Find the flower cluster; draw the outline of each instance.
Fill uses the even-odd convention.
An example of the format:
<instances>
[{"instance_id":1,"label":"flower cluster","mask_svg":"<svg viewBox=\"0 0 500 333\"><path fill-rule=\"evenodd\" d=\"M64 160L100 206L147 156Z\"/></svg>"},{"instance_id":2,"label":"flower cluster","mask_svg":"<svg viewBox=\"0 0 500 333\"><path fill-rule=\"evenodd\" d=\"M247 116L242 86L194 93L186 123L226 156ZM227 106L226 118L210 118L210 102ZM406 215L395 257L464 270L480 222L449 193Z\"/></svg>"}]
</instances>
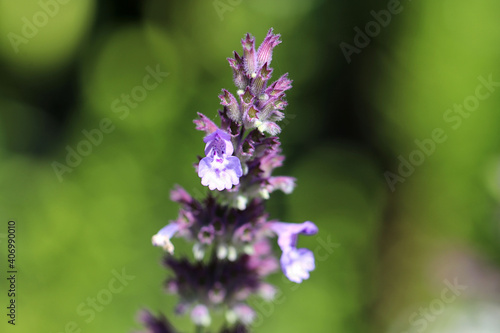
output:
<instances>
[{"instance_id":1,"label":"flower cluster","mask_svg":"<svg viewBox=\"0 0 500 333\"><path fill-rule=\"evenodd\" d=\"M219 113L222 122L219 127L201 112L195 121L196 129L204 132L205 154L195 165L201 184L210 188L206 198L198 201L178 185L171 193L171 200L180 204L179 216L164 227L152 238L153 245L162 247L166 253L164 264L173 274L165 283L166 290L179 296L180 300L176 308L178 314L189 313L194 324L200 329L211 325L211 311L225 314L226 323L220 332L246 332L257 314L247 303L248 296L257 295L266 300L272 300L276 292L275 288L264 281L266 276L281 268L286 277L293 282L299 283L308 278L310 273L315 268L313 252L305 248L297 248L298 235L314 235L319 231L313 222L307 221L303 223L286 223L269 219L265 209L265 202L276 189L290 194L295 186L295 178L273 175L274 169L282 165L284 160L277 135L281 130L277 122L284 119L285 93L292 85L286 74L269 84L273 70L270 66L273 50L280 42L279 37L271 29L256 52L255 39L248 33L242 41L243 49L242 56L235 52L233 58L228 59L233 72L236 96L224 89L219 97L223 108ZM194 261L174 257L173 237L182 237L194 243L193 248ZM175 332L164 317L156 318L146 311L141 317L150 332ZM278 245L282 252L279 262L273 253L271 239L277 236Z\"/></svg>"}]
</instances>

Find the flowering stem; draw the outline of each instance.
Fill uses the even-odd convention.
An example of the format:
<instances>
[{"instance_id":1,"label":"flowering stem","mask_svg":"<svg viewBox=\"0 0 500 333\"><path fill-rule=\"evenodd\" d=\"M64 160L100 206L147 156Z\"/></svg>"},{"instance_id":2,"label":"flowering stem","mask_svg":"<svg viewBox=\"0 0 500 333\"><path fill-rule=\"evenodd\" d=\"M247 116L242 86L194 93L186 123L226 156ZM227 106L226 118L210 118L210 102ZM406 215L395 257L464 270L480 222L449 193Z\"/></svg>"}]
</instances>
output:
<instances>
[{"instance_id":1,"label":"flowering stem","mask_svg":"<svg viewBox=\"0 0 500 333\"><path fill-rule=\"evenodd\" d=\"M222 332L248 332L248 326L257 318L257 313L248 304L248 298L260 295L263 299L270 300L276 292L275 288L264 282L265 278L280 267L288 280L299 283L309 278L309 273L315 269L314 254L311 250L297 247L298 235L314 235L319 231L315 224L309 221L301 223L287 223L269 219L269 215L265 210L265 200L277 189L289 195L295 186L295 178L272 175L274 169L282 165L284 158L277 135L282 131L276 122L284 119L285 91L291 88L292 81L285 74L276 81L267 86L272 70L270 66L273 48L281 42L271 28L261 46L255 51L255 39L248 33L242 41L243 57L235 52L234 57L228 60L233 70L233 77L240 102L225 88L219 98L224 109L220 111L221 127L199 112L199 118L194 121L197 130L204 131L205 156L195 165L202 184L211 190L203 200L195 199L179 186L172 191L171 199L181 205L178 219L172 221L152 237L153 245L162 247L167 253L163 262L174 274L167 281L168 290L181 296L177 312L190 314L196 333L215 332L210 328L211 322L210 311L225 312L226 321ZM193 249L195 261L173 257L174 247L172 237L182 237L195 242ZM175 331L164 317L156 318L148 313L143 320L149 328L148 332L167 333ZM273 252L270 239L275 236L282 253L279 261Z\"/></svg>"}]
</instances>

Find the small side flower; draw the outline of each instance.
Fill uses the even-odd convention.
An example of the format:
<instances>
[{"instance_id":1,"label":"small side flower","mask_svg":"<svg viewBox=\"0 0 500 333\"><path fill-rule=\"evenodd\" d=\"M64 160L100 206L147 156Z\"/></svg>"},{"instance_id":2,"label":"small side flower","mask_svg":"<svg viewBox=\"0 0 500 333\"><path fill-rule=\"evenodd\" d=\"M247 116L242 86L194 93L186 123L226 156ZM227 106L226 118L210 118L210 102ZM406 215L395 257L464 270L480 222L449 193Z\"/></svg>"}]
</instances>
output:
<instances>
[{"instance_id":1,"label":"small side flower","mask_svg":"<svg viewBox=\"0 0 500 333\"><path fill-rule=\"evenodd\" d=\"M177 231L179 231L179 225L176 223L171 223L166 226L162 228L159 232L152 237L152 244L155 246L159 246L163 247L163 249L173 255L174 247L170 240Z\"/></svg>"},{"instance_id":2,"label":"small side flower","mask_svg":"<svg viewBox=\"0 0 500 333\"><path fill-rule=\"evenodd\" d=\"M280 259L282 270L286 277L291 281L299 283L309 278L309 272L315 270L314 255L309 249L301 248L297 248L298 234L313 235L319 231L317 227L314 223L307 221L299 224L292 223L272 222L268 225L272 231L278 235L278 244L282 251L282 255Z\"/></svg>"}]
</instances>

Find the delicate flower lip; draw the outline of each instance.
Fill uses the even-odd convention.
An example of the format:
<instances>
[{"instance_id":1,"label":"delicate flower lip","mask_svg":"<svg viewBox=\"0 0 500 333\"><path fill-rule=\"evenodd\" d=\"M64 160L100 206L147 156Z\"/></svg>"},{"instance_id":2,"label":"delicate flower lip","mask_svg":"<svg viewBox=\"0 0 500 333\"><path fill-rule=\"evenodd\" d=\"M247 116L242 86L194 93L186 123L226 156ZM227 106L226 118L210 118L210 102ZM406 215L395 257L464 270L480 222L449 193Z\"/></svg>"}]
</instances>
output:
<instances>
[{"instance_id":1,"label":"delicate flower lip","mask_svg":"<svg viewBox=\"0 0 500 333\"><path fill-rule=\"evenodd\" d=\"M210 190L216 189L220 191L227 189L227 190L231 189L233 185L239 185L239 179L242 175L241 161L237 157L233 156L223 158L219 162L217 158L205 157L200 161L198 169L198 175L201 179L201 185L208 186Z\"/></svg>"},{"instance_id":2,"label":"delicate flower lip","mask_svg":"<svg viewBox=\"0 0 500 333\"><path fill-rule=\"evenodd\" d=\"M288 279L293 282L300 283L304 280L308 279L310 275L309 273L315 269L314 254L308 249L303 248L297 249L294 248L287 251L284 251L280 259L282 270Z\"/></svg>"},{"instance_id":3,"label":"delicate flower lip","mask_svg":"<svg viewBox=\"0 0 500 333\"><path fill-rule=\"evenodd\" d=\"M155 246L159 246L163 247L163 249L173 255L174 247L170 240L174 235L175 233L179 231L180 226L176 223L170 223L164 227L156 234L152 237L152 244Z\"/></svg>"}]
</instances>

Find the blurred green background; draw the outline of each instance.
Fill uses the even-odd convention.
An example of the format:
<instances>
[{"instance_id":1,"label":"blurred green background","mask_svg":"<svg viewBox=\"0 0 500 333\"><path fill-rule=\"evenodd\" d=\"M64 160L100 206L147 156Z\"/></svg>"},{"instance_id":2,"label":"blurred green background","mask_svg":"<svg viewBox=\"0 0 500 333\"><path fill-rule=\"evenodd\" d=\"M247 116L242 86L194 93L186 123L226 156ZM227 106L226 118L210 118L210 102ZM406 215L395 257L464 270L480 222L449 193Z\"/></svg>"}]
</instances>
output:
<instances>
[{"instance_id":1,"label":"blurred green background","mask_svg":"<svg viewBox=\"0 0 500 333\"><path fill-rule=\"evenodd\" d=\"M2 329L20 332L127 332L140 328L134 317L142 307L170 315L177 299L161 291L166 272L159 264L162 252L150 245L151 236L177 215L178 206L169 201L169 190L178 183L198 198L205 192L192 166L203 149L202 133L195 131L192 121L198 111L216 119L221 87L234 92L232 73L225 59L241 49L240 39L249 31L260 44L270 26L283 37L273 56L274 79L287 71L294 82L281 137L287 161L279 173L299 178L295 192L288 196L273 194L268 206L272 217L290 222L315 221L321 233L299 242L315 251L317 267L309 280L300 285L290 284L277 274L270 279L284 294L280 301L266 305L256 303L258 318L254 332L500 332L500 132L500 61L500 3L496 1L406 1L244 0L140 1L0 0L0 249ZM17 222L17 326L7 325L6 241L8 220ZM188 317L169 317L184 332L192 331ZM125 271L128 278L118 293L110 282ZM178 253L189 252L188 246L179 241ZM87 298L106 300L92 308ZM72 150L83 151L86 156L68 157ZM156 81L144 78L156 71ZM90 134L96 144L84 144Z\"/></svg>"}]
</instances>

